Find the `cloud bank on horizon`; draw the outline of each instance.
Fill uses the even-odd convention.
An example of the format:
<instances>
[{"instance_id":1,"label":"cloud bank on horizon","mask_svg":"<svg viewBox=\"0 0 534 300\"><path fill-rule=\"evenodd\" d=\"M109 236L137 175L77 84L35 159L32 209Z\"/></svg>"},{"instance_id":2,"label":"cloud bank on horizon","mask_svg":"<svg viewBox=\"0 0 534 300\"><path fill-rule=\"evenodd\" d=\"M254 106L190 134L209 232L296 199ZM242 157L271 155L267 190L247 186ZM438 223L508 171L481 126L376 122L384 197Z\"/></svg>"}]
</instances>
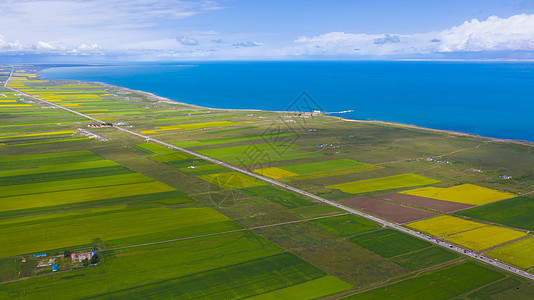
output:
<instances>
[{"instance_id":1,"label":"cloud bank on horizon","mask_svg":"<svg viewBox=\"0 0 534 300\"><path fill-rule=\"evenodd\" d=\"M256 59L343 58L348 59L370 58L433 58L448 54L461 53L475 53L472 57L477 58L476 53L491 52L529 52L534 59L534 14L523 13L502 17L492 15L484 19L473 18L451 27L440 30L425 31L423 27L419 32L400 32L364 33L355 28L339 31L316 30L299 35L288 26L288 30L230 30L223 19L217 21L215 16L222 11L232 10L231 1L218 2L211 1L117 0L5 0L0 3L0 10L3 16L0 20L0 56L55 56L128 57L133 60L214 59ZM211 18L207 25L199 25L196 18ZM270 24L264 24L266 29L271 28Z\"/></svg>"}]
</instances>

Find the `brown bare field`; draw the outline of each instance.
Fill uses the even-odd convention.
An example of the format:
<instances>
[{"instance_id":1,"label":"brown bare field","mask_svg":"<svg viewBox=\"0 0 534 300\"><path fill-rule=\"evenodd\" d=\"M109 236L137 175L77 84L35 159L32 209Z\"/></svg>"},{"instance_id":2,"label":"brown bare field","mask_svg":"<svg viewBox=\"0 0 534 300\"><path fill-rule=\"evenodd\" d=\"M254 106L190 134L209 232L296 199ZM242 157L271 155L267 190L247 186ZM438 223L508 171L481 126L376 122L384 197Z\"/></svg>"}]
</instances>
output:
<instances>
[{"instance_id":1,"label":"brown bare field","mask_svg":"<svg viewBox=\"0 0 534 300\"><path fill-rule=\"evenodd\" d=\"M431 217L438 216L439 214L428 211L399 205L376 199L363 197L361 198L357 198L340 201L341 203L354 208L363 210L374 215L399 223L406 223Z\"/></svg>"},{"instance_id":2,"label":"brown bare field","mask_svg":"<svg viewBox=\"0 0 534 300\"><path fill-rule=\"evenodd\" d=\"M468 208L474 206L472 205L439 200L428 198L397 193L392 193L390 194L385 194L376 196L376 197L392 201L415 206L431 209L448 213Z\"/></svg>"}]
</instances>

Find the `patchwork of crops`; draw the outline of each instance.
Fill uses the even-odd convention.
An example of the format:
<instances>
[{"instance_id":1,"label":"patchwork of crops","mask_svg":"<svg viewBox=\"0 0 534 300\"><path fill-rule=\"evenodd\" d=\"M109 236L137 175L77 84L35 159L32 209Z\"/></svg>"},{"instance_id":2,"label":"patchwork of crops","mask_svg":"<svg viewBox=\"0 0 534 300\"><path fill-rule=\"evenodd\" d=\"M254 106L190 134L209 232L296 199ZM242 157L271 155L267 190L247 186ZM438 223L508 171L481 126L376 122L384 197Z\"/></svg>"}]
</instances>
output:
<instances>
[{"instance_id":1,"label":"patchwork of crops","mask_svg":"<svg viewBox=\"0 0 534 300\"><path fill-rule=\"evenodd\" d=\"M516 195L470 184L464 184L447 188L429 187L400 192L402 193L410 195L430 198L440 200L475 205L480 205L517 196Z\"/></svg>"},{"instance_id":2,"label":"patchwork of crops","mask_svg":"<svg viewBox=\"0 0 534 300\"><path fill-rule=\"evenodd\" d=\"M200 178L205 180L222 188L226 189L230 189L243 188L261 185L264 185L265 183L255 178L236 172L224 172L226 173L208 174L199 176Z\"/></svg>"},{"instance_id":3,"label":"patchwork of crops","mask_svg":"<svg viewBox=\"0 0 534 300\"><path fill-rule=\"evenodd\" d=\"M346 183L327 186L330 189L337 189L346 193L355 194L371 192L385 190L408 187L426 185L437 183L440 181L424 177L420 175L408 173L409 174L404 174L392 176Z\"/></svg>"},{"instance_id":4,"label":"patchwork of crops","mask_svg":"<svg viewBox=\"0 0 534 300\"><path fill-rule=\"evenodd\" d=\"M372 165L348 159L341 159L337 160L332 160L285 166L262 168L253 171L269 178L278 179L282 178L290 180L290 177L300 177L298 179L308 179L336 175L340 170L343 171L349 169L355 172L360 168L373 167ZM315 175L308 178L309 174Z\"/></svg>"}]
</instances>

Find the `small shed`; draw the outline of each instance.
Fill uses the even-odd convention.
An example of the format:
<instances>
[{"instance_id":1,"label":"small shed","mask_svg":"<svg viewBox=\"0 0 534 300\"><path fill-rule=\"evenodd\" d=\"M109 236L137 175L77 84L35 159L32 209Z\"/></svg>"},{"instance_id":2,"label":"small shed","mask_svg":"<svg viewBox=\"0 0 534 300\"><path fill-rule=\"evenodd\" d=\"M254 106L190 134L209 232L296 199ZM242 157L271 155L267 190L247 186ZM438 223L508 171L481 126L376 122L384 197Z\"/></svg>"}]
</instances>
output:
<instances>
[{"instance_id":1,"label":"small shed","mask_svg":"<svg viewBox=\"0 0 534 300\"><path fill-rule=\"evenodd\" d=\"M53 272L57 271L57 265L55 264L52 265L52 270Z\"/></svg>"}]
</instances>

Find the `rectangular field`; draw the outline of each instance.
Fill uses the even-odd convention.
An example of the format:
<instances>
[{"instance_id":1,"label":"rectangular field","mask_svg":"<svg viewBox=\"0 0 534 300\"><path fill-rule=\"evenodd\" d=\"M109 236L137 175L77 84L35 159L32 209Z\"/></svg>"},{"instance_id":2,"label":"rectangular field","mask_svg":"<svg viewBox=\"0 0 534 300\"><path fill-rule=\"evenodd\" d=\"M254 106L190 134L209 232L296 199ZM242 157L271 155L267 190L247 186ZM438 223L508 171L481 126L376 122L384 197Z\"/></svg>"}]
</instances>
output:
<instances>
[{"instance_id":1,"label":"rectangular field","mask_svg":"<svg viewBox=\"0 0 534 300\"><path fill-rule=\"evenodd\" d=\"M154 181L142 183L127 184L116 186L91 188L80 190L51 192L40 194L38 198L33 195L25 195L6 197L2 198L0 202L0 211L18 210L39 207L52 206L98 200L137 195L160 192L171 191L176 189L160 182Z\"/></svg>"},{"instance_id":2,"label":"rectangular field","mask_svg":"<svg viewBox=\"0 0 534 300\"><path fill-rule=\"evenodd\" d=\"M532 212L534 211L534 198L524 196L501 201L478 207L465 210L457 213L458 214L478 219L492 222L506 225L512 227L530 230L534 230L534 220Z\"/></svg>"},{"instance_id":3,"label":"rectangular field","mask_svg":"<svg viewBox=\"0 0 534 300\"><path fill-rule=\"evenodd\" d=\"M109 294L97 295L101 297L119 299L146 298L162 298L189 299L199 298L214 299L223 299L244 298L284 288L322 277L326 274L312 265L292 254L284 253L222 268L207 271L149 285Z\"/></svg>"},{"instance_id":4,"label":"rectangular field","mask_svg":"<svg viewBox=\"0 0 534 300\"><path fill-rule=\"evenodd\" d=\"M134 145L136 146L149 151L154 154L166 154L175 153L175 151L164 146L154 143L140 143L142 144L138 144Z\"/></svg>"},{"instance_id":5,"label":"rectangular field","mask_svg":"<svg viewBox=\"0 0 534 300\"><path fill-rule=\"evenodd\" d=\"M505 275L481 266L481 265L471 262L467 262L451 267L429 272L413 278L389 285L385 288L381 287L345 299L358 300L385 299L415 300L426 299L424 300L452 299L462 294L486 285L503 278Z\"/></svg>"},{"instance_id":6,"label":"rectangular field","mask_svg":"<svg viewBox=\"0 0 534 300\"><path fill-rule=\"evenodd\" d=\"M0 240L7 242L0 249L0 258L14 255L38 252L65 247L89 244L96 238L104 240L110 240L164 231L174 229L191 227L215 222L228 221L227 217L209 208L187 208L179 209L157 208L140 209L111 211L107 213L97 213L87 216L73 216L65 218L50 219L42 223L21 223L2 226L0 230Z\"/></svg>"},{"instance_id":7,"label":"rectangular field","mask_svg":"<svg viewBox=\"0 0 534 300\"><path fill-rule=\"evenodd\" d=\"M399 256L391 258L391 261L400 266L406 269L411 271L415 271L426 268L443 263L458 258L459 254L449 251L437 246L432 246L434 247L427 248L409 253Z\"/></svg>"},{"instance_id":8,"label":"rectangular field","mask_svg":"<svg viewBox=\"0 0 534 300\"><path fill-rule=\"evenodd\" d=\"M517 266L521 268L526 269L534 267L534 237L530 237L513 243L492 250L485 253L489 256L493 257L510 264Z\"/></svg>"},{"instance_id":9,"label":"rectangular field","mask_svg":"<svg viewBox=\"0 0 534 300\"><path fill-rule=\"evenodd\" d=\"M433 199L405 194L397 193L392 193L390 194L379 195L375 197L377 197L388 200L400 203L416 206L429 209L435 210L447 213L456 211L467 208L474 207L472 205L452 202Z\"/></svg>"},{"instance_id":10,"label":"rectangular field","mask_svg":"<svg viewBox=\"0 0 534 300\"><path fill-rule=\"evenodd\" d=\"M256 186L265 185L264 181L236 172L224 172L226 173L209 174L197 176L202 179L218 186L225 189L231 189L251 187Z\"/></svg>"},{"instance_id":11,"label":"rectangular field","mask_svg":"<svg viewBox=\"0 0 534 300\"><path fill-rule=\"evenodd\" d=\"M336 160L332 160L316 162L302 164L283 166L279 167L279 168L299 175L303 175L328 171L334 171L344 169L354 168L366 166L371 165L366 163L356 161L349 159L340 159Z\"/></svg>"},{"instance_id":12,"label":"rectangular field","mask_svg":"<svg viewBox=\"0 0 534 300\"><path fill-rule=\"evenodd\" d=\"M339 202L348 206L362 210L374 215L399 223L405 223L432 217L439 215L429 211L403 206L380 200L371 198L355 198L341 201Z\"/></svg>"},{"instance_id":13,"label":"rectangular field","mask_svg":"<svg viewBox=\"0 0 534 300\"><path fill-rule=\"evenodd\" d=\"M263 185L241 189L240 191L245 194L251 197L260 197L270 202L276 203L280 205L290 209L314 205L314 203L295 194L286 190L285 190L271 186Z\"/></svg>"},{"instance_id":14,"label":"rectangular field","mask_svg":"<svg viewBox=\"0 0 534 300\"><path fill-rule=\"evenodd\" d=\"M464 184L447 188L428 187L400 192L404 194L441 200L472 205L481 205L517 196L515 194L503 192L471 184Z\"/></svg>"},{"instance_id":15,"label":"rectangular field","mask_svg":"<svg viewBox=\"0 0 534 300\"><path fill-rule=\"evenodd\" d=\"M345 237L363 233L371 231L378 229L378 224L364 218L351 214L347 214L349 215L336 216L309 221L314 225L336 236L341 237Z\"/></svg>"},{"instance_id":16,"label":"rectangular field","mask_svg":"<svg viewBox=\"0 0 534 300\"><path fill-rule=\"evenodd\" d=\"M440 237L474 229L479 228L486 226L485 224L480 223L462 219L460 218L444 215L428 219L419 221L407 224L407 226L430 234Z\"/></svg>"},{"instance_id":17,"label":"rectangular field","mask_svg":"<svg viewBox=\"0 0 534 300\"><path fill-rule=\"evenodd\" d=\"M432 246L429 242L419 239L398 231L391 229L384 229L352 237L349 240L355 244L379 255L385 258L388 258L404 254L426 248Z\"/></svg>"},{"instance_id":18,"label":"rectangular field","mask_svg":"<svg viewBox=\"0 0 534 300\"><path fill-rule=\"evenodd\" d=\"M307 282L291 286L249 298L252 300L268 300L291 299L297 299L302 300L315 299L333 294L352 288L353 286L333 276L326 276L318 279L307 281Z\"/></svg>"},{"instance_id":19,"label":"rectangular field","mask_svg":"<svg viewBox=\"0 0 534 300\"><path fill-rule=\"evenodd\" d=\"M416 174L408 173L409 174L404 174L372 179L327 186L330 189L338 189L346 193L355 194L371 192L385 190L408 187L426 185L437 183L440 181L424 177Z\"/></svg>"},{"instance_id":20,"label":"rectangular field","mask_svg":"<svg viewBox=\"0 0 534 300\"><path fill-rule=\"evenodd\" d=\"M526 233L510 229L494 226L487 226L456 234L445 237L444 239L457 244L468 248L477 251L483 250L507 242L526 236Z\"/></svg>"}]
</instances>

